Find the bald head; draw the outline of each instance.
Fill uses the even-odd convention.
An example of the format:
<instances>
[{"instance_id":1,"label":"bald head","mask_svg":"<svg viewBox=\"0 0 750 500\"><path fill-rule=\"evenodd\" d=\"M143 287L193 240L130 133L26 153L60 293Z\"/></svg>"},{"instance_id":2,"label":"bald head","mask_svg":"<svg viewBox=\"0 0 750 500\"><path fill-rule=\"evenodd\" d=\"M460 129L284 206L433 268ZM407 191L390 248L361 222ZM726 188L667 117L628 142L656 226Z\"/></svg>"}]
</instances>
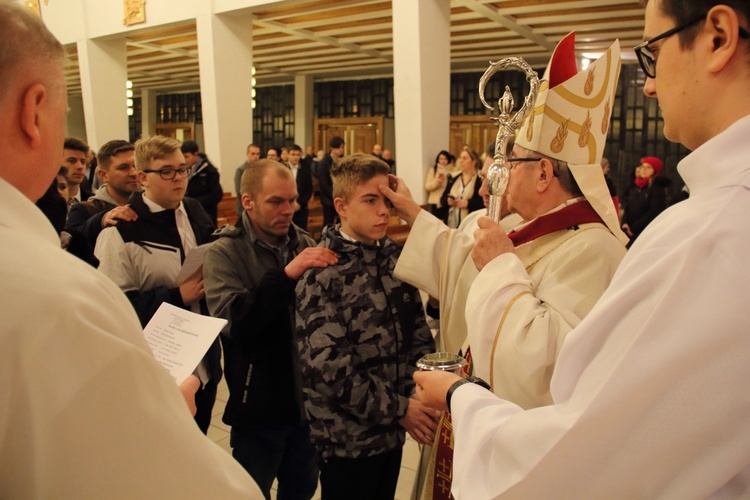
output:
<instances>
[{"instance_id":1,"label":"bald head","mask_svg":"<svg viewBox=\"0 0 750 500\"><path fill-rule=\"evenodd\" d=\"M43 69L56 66L62 70L65 59L64 51L60 43L41 21L39 17L33 14L30 9L26 8L0 0L0 81L7 82L15 77L18 70L26 70L33 66ZM0 99L7 97L11 89L8 85L1 85L0 90Z\"/></svg>"},{"instance_id":2,"label":"bald head","mask_svg":"<svg viewBox=\"0 0 750 500\"><path fill-rule=\"evenodd\" d=\"M0 148L3 152L4 161L0 163L0 176L34 202L44 193L59 169L63 151L65 115L67 111L66 87L63 73L64 53L61 45L38 18L28 9L4 0L0 0L0 82L0 114L4 117L0 122Z\"/></svg>"},{"instance_id":3,"label":"bald head","mask_svg":"<svg viewBox=\"0 0 750 500\"><path fill-rule=\"evenodd\" d=\"M263 179L267 176L273 174L281 178L288 179L293 179L293 174L287 167L273 160L264 159L256 162L246 169L241 178L241 194L248 194L253 200L262 189Z\"/></svg>"}]
</instances>

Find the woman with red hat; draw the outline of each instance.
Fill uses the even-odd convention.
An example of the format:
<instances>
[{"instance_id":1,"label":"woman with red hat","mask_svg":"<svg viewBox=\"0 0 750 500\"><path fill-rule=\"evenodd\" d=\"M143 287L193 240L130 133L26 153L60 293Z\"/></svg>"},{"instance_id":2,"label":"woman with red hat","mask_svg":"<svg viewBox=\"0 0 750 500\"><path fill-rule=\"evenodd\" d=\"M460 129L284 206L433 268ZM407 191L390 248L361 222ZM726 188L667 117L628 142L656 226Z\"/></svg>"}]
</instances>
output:
<instances>
[{"instance_id":1,"label":"woman with red hat","mask_svg":"<svg viewBox=\"0 0 750 500\"><path fill-rule=\"evenodd\" d=\"M641 164L636 167L634 184L626 195L626 201L622 223L622 230L630 237L629 248L635 240L651 221L655 219L666 207L665 179L658 178L663 166L663 162L655 156L641 158Z\"/></svg>"}]
</instances>

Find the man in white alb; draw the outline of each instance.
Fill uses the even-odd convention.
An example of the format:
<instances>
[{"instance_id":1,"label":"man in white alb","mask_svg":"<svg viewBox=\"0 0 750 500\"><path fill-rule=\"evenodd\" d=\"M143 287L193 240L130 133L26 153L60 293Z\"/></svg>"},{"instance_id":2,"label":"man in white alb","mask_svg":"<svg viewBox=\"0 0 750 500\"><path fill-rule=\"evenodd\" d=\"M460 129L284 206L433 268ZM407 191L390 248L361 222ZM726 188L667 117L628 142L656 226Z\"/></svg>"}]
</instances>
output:
<instances>
[{"instance_id":1,"label":"man in white alb","mask_svg":"<svg viewBox=\"0 0 750 500\"><path fill-rule=\"evenodd\" d=\"M750 279L746 257L750 251L750 171L748 167L750 123L750 3L736 1L726 5L715 0L650 0L646 7L645 42L635 49L647 77L644 94L658 100L664 119L664 136L694 151L677 166L692 196L662 213L635 242L599 303L567 338L558 359L552 383L553 405L526 411L448 373L416 373L419 399L436 407L451 407L456 439L453 491L456 498L502 497L639 498L740 498L750 493L750 403L745 382L750 378L750 321L744 284Z\"/></svg>"},{"instance_id":2,"label":"man in white alb","mask_svg":"<svg viewBox=\"0 0 750 500\"><path fill-rule=\"evenodd\" d=\"M46 191L59 168L67 106L63 48L38 17L25 7L0 0L0 77L4 83L0 92L0 146L5 154L0 166L0 268L4 284L0 289L0 478L0 498L261 498L258 488L234 459L204 436L196 426L173 380L152 355L130 303L113 283L85 263L61 249L59 239L49 222L32 203Z\"/></svg>"}]
</instances>

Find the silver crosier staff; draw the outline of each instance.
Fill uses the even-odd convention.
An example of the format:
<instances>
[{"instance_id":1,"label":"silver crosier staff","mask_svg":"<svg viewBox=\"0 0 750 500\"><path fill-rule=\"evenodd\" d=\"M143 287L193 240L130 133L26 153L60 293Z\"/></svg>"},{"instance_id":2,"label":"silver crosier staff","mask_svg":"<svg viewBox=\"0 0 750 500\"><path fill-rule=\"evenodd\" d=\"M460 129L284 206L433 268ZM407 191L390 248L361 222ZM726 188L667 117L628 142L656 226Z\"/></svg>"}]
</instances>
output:
<instances>
[{"instance_id":1,"label":"silver crosier staff","mask_svg":"<svg viewBox=\"0 0 750 500\"><path fill-rule=\"evenodd\" d=\"M506 86L503 96L498 100L499 116L490 118L497 123L499 128L496 138L494 160L493 164L489 167L486 181L490 197L489 216L498 224L501 217L501 201L507 187L510 176L510 168L506 159L506 150L508 143L515 135L516 131L521 125L529 113L533 111L539 88L539 79L537 74L521 57L510 57L494 62L490 62L490 66L480 79L479 88L479 93L481 101L487 109L494 110L493 106L489 105L484 98L484 91L488 81L497 72L509 68L516 68L525 73L530 86L529 94L525 97L523 106L512 116L511 115L514 105L514 100L508 86Z\"/></svg>"}]
</instances>

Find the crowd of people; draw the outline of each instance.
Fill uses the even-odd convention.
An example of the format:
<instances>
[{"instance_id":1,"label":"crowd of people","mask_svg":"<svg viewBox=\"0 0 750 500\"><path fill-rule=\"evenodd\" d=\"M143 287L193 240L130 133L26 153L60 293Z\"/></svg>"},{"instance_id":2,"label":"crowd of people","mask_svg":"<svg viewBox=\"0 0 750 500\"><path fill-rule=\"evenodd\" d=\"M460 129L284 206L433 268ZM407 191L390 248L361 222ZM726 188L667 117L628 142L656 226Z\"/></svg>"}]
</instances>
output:
<instances>
[{"instance_id":1,"label":"crowd of people","mask_svg":"<svg viewBox=\"0 0 750 500\"><path fill-rule=\"evenodd\" d=\"M0 144L7 156L0 167L3 303L0 432L0 498L167 497L269 498L275 480L278 498L311 498L320 483L323 499L394 499L406 434L424 446L415 498L624 498L745 497L750 491L750 405L740 385L750 374L742 285L746 267L747 141L750 125L749 4L738 0L648 0L644 40L635 52L647 78L643 93L660 101L666 138L694 151L677 166L691 196L667 209L660 158L643 157L619 206L607 178L603 153L621 60L617 41L585 70L577 70L574 33L561 39L547 67L535 111L525 119L506 152L511 174L497 221L486 216L490 198L485 179L495 151L489 150L484 161L468 146L457 155L441 150L426 175L429 209L424 211L397 174L391 153L377 144L371 153L344 154L344 140L334 136L320 159L296 145L265 151L251 143L235 176L238 223L217 230L217 206L223 195L217 169L195 143L156 136L131 142L110 140L94 156L82 140L63 136L66 101L63 48L36 17L11 2L0 2L0 111ZM164 302L228 322L188 379L176 384L151 353L141 330ZM231 427L231 456L206 438L221 377L226 379L230 395L221 419ZM469 361L463 373L416 371L417 359L436 351L460 353ZM325 227L317 243L306 231L314 177L318 180ZM404 247L386 237L392 209L412 227ZM208 243L202 268L177 280L188 252ZM439 322L436 334L428 327L420 289Z\"/></svg>"}]
</instances>

